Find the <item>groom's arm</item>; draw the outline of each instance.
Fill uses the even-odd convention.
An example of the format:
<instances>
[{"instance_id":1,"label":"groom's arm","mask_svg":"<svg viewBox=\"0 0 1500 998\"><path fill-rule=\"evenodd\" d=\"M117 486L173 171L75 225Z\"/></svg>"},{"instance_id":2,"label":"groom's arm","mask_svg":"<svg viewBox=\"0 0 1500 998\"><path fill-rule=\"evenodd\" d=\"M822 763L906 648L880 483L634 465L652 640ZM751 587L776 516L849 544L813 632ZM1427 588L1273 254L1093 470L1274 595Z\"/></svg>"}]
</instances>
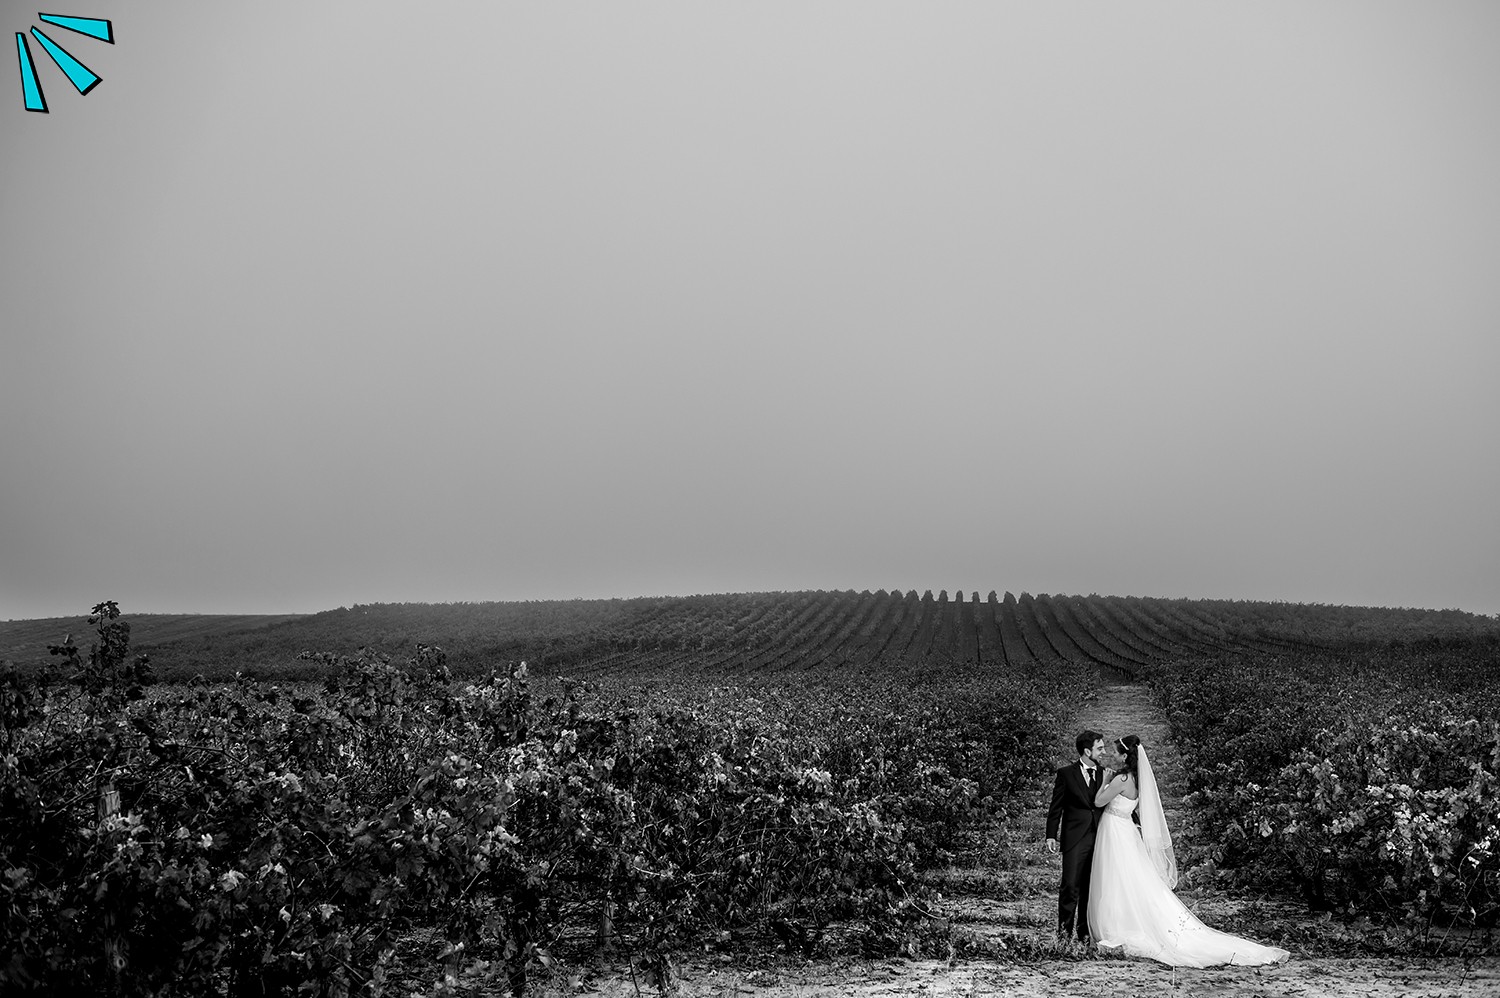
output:
<instances>
[{"instance_id":1,"label":"groom's arm","mask_svg":"<svg viewBox=\"0 0 1500 998\"><path fill-rule=\"evenodd\" d=\"M1049 808L1046 825L1046 839L1059 840L1064 807L1065 788L1064 779L1064 770L1059 770L1056 775Z\"/></svg>"}]
</instances>

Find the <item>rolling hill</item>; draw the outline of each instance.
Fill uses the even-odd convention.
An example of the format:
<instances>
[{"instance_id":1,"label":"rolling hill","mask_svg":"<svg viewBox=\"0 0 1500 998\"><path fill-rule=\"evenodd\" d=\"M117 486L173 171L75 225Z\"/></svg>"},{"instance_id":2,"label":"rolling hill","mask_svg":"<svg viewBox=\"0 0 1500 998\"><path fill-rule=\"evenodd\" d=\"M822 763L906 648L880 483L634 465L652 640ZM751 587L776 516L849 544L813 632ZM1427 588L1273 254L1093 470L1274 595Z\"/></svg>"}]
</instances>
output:
<instances>
[{"instance_id":1,"label":"rolling hill","mask_svg":"<svg viewBox=\"0 0 1500 998\"><path fill-rule=\"evenodd\" d=\"M690 671L725 674L838 671L984 669L1000 665L1020 673L1046 671L1061 662L1087 663L1128 676L1147 663L1228 652L1275 654L1437 643L1500 644L1500 620L1464 612L1239 601L1089 595L924 593L879 590L748 593L599 600L360 605L304 615L130 615L133 651L149 653L162 679L226 678L246 669L266 677L309 678L317 668L297 657L304 652L348 653L364 647L399 655L422 643L442 646L459 672L477 672L504 661L526 660L536 669L588 676L614 672ZM29 670L48 661L47 647L71 633L86 646L91 629L84 617L0 622L0 657Z\"/></svg>"}]
</instances>

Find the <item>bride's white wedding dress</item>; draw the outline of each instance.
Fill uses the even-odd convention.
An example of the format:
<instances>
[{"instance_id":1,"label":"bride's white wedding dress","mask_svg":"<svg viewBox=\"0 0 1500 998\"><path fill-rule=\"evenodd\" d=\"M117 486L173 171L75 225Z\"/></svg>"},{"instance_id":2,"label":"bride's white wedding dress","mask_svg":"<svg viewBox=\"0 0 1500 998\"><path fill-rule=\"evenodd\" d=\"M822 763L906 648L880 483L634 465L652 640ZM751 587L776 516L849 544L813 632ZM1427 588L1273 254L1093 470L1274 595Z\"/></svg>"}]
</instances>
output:
<instances>
[{"instance_id":1,"label":"bride's white wedding dress","mask_svg":"<svg viewBox=\"0 0 1500 998\"><path fill-rule=\"evenodd\" d=\"M1289 958L1289 951L1263 945L1207 927L1179 900L1163 878L1131 816L1140 801L1117 795L1107 803L1096 832L1087 917L1090 931L1099 948L1121 948L1127 955L1150 958L1172 966L1203 967L1226 964L1251 965L1277 963ZM1170 868L1169 880L1175 884L1176 876L1168 839L1166 855Z\"/></svg>"}]
</instances>

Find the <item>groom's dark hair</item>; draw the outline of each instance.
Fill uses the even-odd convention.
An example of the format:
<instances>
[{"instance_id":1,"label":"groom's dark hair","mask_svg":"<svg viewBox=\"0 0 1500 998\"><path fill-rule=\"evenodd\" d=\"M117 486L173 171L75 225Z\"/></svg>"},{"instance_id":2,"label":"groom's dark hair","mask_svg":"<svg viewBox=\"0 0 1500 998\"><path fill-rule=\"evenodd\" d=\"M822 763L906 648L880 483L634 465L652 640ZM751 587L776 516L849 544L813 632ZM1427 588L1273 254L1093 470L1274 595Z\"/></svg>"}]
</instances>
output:
<instances>
[{"instance_id":1,"label":"groom's dark hair","mask_svg":"<svg viewBox=\"0 0 1500 998\"><path fill-rule=\"evenodd\" d=\"M1103 739L1103 734L1092 730L1085 730L1077 735L1075 742L1077 753L1081 756L1085 750L1089 748L1096 742Z\"/></svg>"}]
</instances>

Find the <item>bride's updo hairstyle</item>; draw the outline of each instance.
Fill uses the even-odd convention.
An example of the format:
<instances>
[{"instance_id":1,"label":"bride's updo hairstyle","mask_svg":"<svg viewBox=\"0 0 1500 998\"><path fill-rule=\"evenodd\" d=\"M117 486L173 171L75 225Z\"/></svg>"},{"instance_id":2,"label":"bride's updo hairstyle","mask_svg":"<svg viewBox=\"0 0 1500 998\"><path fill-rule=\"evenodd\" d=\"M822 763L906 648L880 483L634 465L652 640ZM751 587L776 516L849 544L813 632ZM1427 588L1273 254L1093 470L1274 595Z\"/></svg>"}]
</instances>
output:
<instances>
[{"instance_id":1,"label":"bride's updo hairstyle","mask_svg":"<svg viewBox=\"0 0 1500 998\"><path fill-rule=\"evenodd\" d=\"M1115 746L1124 756L1124 771L1134 776L1137 771L1137 761L1138 751L1141 741L1139 737L1132 734L1115 740Z\"/></svg>"}]
</instances>

